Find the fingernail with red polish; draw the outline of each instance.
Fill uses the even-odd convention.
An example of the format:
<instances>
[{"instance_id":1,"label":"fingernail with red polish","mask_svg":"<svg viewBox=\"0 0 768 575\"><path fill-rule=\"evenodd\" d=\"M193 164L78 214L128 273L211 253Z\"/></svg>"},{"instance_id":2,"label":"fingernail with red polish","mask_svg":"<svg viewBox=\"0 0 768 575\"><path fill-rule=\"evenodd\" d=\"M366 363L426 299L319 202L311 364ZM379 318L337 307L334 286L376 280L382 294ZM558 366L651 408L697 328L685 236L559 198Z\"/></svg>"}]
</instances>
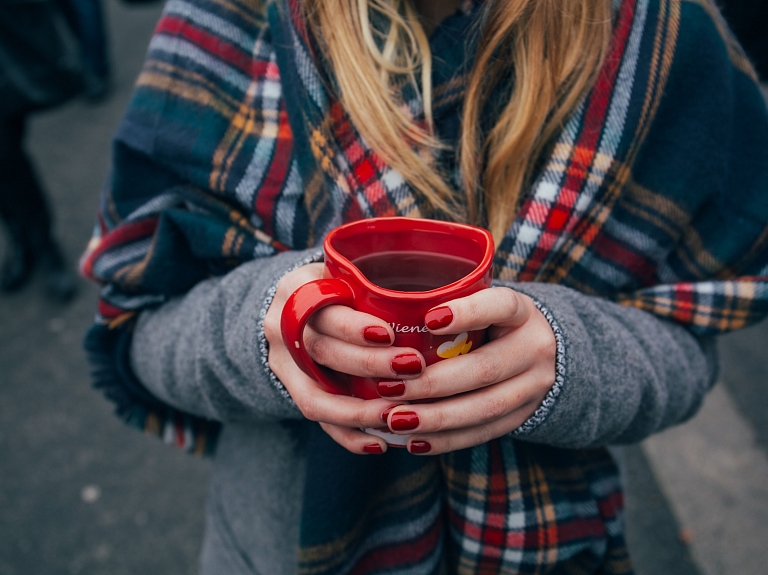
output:
<instances>
[{"instance_id":1,"label":"fingernail with red polish","mask_svg":"<svg viewBox=\"0 0 768 575\"><path fill-rule=\"evenodd\" d=\"M393 397L398 397L404 395L405 391L405 385L403 381L395 380L394 381L388 380L380 380L377 384L377 391L380 396L388 398Z\"/></svg>"},{"instance_id":2,"label":"fingernail with red polish","mask_svg":"<svg viewBox=\"0 0 768 575\"><path fill-rule=\"evenodd\" d=\"M378 326L370 326L365 328L363 334L366 341L377 344L391 344L391 338L389 332L385 328Z\"/></svg>"},{"instance_id":3,"label":"fingernail with red polish","mask_svg":"<svg viewBox=\"0 0 768 575\"><path fill-rule=\"evenodd\" d=\"M406 353L395 356L391 363L392 370L399 375L417 375L421 373L422 369L422 365L420 357L418 355L411 353Z\"/></svg>"},{"instance_id":4,"label":"fingernail with red polish","mask_svg":"<svg viewBox=\"0 0 768 575\"><path fill-rule=\"evenodd\" d=\"M394 408L399 407L399 405L395 405L388 408L383 412L382 413L380 417L381 417L382 422L387 423L389 415Z\"/></svg>"},{"instance_id":5,"label":"fingernail with red polish","mask_svg":"<svg viewBox=\"0 0 768 575\"><path fill-rule=\"evenodd\" d=\"M452 310L446 306L441 306L428 311L425 315L425 324L429 330L438 330L446 327L453 321L454 317Z\"/></svg>"},{"instance_id":6,"label":"fingernail with red polish","mask_svg":"<svg viewBox=\"0 0 768 575\"><path fill-rule=\"evenodd\" d=\"M431 450L431 446L429 442L423 441L411 441L409 449L410 453L415 454L423 454L427 453Z\"/></svg>"},{"instance_id":7,"label":"fingernail with red polish","mask_svg":"<svg viewBox=\"0 0 768 575\"><path fill-rule=\"evenodd\" d=\"M381 446L377 443L374 443L363 446L363 452L370 454L383 454L384 452Z\"/></svg>"},{"instance_id":8,"label":"fingernail with red polish","mask_svg":"<svg viewBox=\"0 0 768 575\"><path fill-rule=\"evenodd\" d=\"M391 415L389 425L390 429L394 431L410 431L416 429L419 425L419 417L415 412L403 411Z\"/></svg>"}]
</instances>

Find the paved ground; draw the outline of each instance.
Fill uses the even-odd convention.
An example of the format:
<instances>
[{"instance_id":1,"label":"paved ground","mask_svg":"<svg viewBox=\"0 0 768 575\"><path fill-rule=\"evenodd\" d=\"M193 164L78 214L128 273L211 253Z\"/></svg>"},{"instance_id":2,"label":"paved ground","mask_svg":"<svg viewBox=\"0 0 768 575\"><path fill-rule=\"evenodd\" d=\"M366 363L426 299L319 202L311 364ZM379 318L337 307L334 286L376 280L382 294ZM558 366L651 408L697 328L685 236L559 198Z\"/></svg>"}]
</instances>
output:
<instances>
[{"instance_id":1,"label":"paved ground","mask_svg":"<svg viewBox=\"0 0 768 575\"><path fill-rule=\"evenodd\" d=\"M208 463L179 453L123 427L111 414L109 405L90 389L80 341L89 324L95 304L96 289L82 281L79 299L66 308L44 302L38 284L21 294L0 299L0 575L70 574L103 575L160 575L193 574L202 530L202 508L208 473ZM625 451L630 542L639 575L765 575L768 563L768 493L768 402L764 391L768 372L768 323L723 339L723 382L697 418L689 423ZM157 7L129 8L113 0L108 4L116 66L116 92L110 101L94 108L78 103L35 120L29 143L55 204L58 231L70 259L74 262L88 239L99 188L109 167L109 139L124 109L158 11Z\"/></svg>"}]
</instances>

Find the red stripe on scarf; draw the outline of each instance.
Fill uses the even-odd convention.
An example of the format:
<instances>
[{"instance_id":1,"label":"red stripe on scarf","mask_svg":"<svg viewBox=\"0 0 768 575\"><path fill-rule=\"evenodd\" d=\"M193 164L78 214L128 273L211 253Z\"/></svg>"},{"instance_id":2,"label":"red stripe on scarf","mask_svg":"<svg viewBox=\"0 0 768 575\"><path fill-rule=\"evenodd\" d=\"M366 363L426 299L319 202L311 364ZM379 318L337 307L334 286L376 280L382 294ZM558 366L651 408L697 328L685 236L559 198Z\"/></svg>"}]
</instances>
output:
<instances>
[{"instance_id":1,"label":"red stripe on scarf","mask_svg":"<svg viewBox=\"0 0 768 575\"><path fill-rule=\"evenodd\" d=\"M631 32L635 11L635 2L623 2L607 57L599 73L595 86L590 93L579 139L575 144L573 153L557 202L557 207L573 218L573 207L583 186L597 151L597 148L624 52ZM550 253L550 248L543 251L535 250L525 267L520 273L518 281L532 281ZM556 210L552 210L548 215L541 238L545 237L548 232L559 236L564 226L564 216ZM573 229L580 225L580 220L574 218L566 227Z\"/></svg>"},{"instance_id":2,"label":"red stripe on scarf","mask_svg":"<svg viewBox=\"0 0 768 575\"><path fill-rule=\"evenodd\" d=\"M434 551L438 544L441 532L441 522L439 517L421 538L401 543L397 545L375 548L375 550L363 556L357 563L349 575L363 575L376 572L382 572L395 567L403 568L408 565L414 565L424 562L429 555Z\"/></svg>"},{"instance_id":3,"label":"red stripe on scarf","mask_svg":"<svg viewBox=\"0 0 768 575\"><path fill-rule=\"evenodd\" d=\"M578 519L558 524L557 529L556 545L561 545L571 542L581 540L600 538L604 537L605 533L605 524L603 518L597 517L589 518ZM602 503L598 501L598 508Z\"/></svg>"},{"instance_id":4,"label":"red stripe on scarf","mask_svg":"<svg viewBox=\"0 0 768 575\"><path fill-rule=\"evenodd\" d=\"M100 316L108 320L110 320L120 316L126 313L127 311L107 303L102 298L98 302L97 309Z\"/></svg>"},{"instance_id":5,"label":"red stripe on scarf","mask_svg":"<svg viewBox=\"0 0 768 575\"><path fill-rule=\"evenodd\" d=\"M696 308L696 294L694 293L693 284L679 284L674 287L675 301L675 308L673 314L673 318L677 321L685 323L691 322Z\"/></svg>"},{"instance_id":6,"label":"red stripe on scarf","mask_svg":"<svg viewBox=\"0 0 768 575\"><path fill-rule=\"evenodd\" d=\"M593 251L604 258L613 265L621 266L627 270L634 276L644 285L650 284L653 278L656 267L655 263L611 238L605 234L601 234L593 243Z\"/></svg>"},{"instance_id":7,"label":"red stripe on scarf","mask_svg":"<svg viewBox=\"0 0 768 575\"><path fill-rule=\"evenodd\" d=\"M279 126L273 156L270 162L270 166L259 190L255 195L256 202L254 209L264 223L264 231L271 236L275 236L274 225L276 214L275 206L285 183L287 174L291 164L293 144L292 134L284 104L282 104L279 114Z\"/></svg>"},{"instance_id":8,"label":"red stripe on scarf","mask_svg":"<svg viewBox=\"0 0 768 575\"><path fill-rule=\"evenodd\" d=\"M363 150L359 143L355 132L344 110L338 101L332 101L329 107L329 113L331 120L331 130L341 152L349 158L354 167L345 178L348 186L351 190L359 189L355 179L354 160L363 157ZM345 204L342 215L342 221L346 222L355 221L366 216L357 201L352 200Z\"/></svg>"},{"instance_id":9,"label":"red stripe on scarf","mask_svg":"<svg viewBox=\"0 0 768 575\"><path fill-rule=\"evenodd\" d=\"M312 43L309 36L305 19L303 17L302 3L301 0L289 0L289 5L291 21L294 27L306 46L308 46L312 54L314 55L314 50L312 50Z\"/></svg>"},{"instance_id":10,"label":"red stripe on scarf","mask_svg":"<svg viewBox=\"0 0 768 575\"><path fill-rule=\"evenodd\" d=\"M91 280L99 281L99 279L93 275L93 267L95 263L102 254L117 246L121 246L129 243L152 235L157 227L158 216L145 219L131 223L124 223L102 237L97 247L85 258L81 267L81 273Z\"/></svg>"},{"instance_id":11,"label":"red stripe on scarf","mask_svg":"<svg viewBox=\"0 0 768 575\"><path fill-rule=\"evenodd\" d=\"M386 164L376 152L365 150L354 127L338 102L334 102L330 109L333 121L332 130L343 152L349 160L351 168L345 178L350 190L362 190L374 216L380 217L391 215L396 215L397 210L387 193L387 189L382 180L382 176L387 168ZM359 217L365 217L361 210Z\"/></svg>"},{"instance_id":12,"label":"red stripe on scarf","mask_svg":"<svg viewBox=\"0 0 768 575\"><path fill-rule=\"evenodd\" d=\"M479 541L481 545L480 556L478 567L480 573L495 573L501 568L501 549L506 537L506 518L508 511L509 490L503 456L499 440L488 443L488 480L484 526Z\"/></svg>"},{"instance_id":13,"label":"red stripe on scarf","mask_svg":"<svg viewBox=\"0 0 768 575\"><path fill-rule=\"evenodd\" d=\"M191 23L178 17L166 16L158 24L156 32L184 38L199 48L204 50L219 59L254 77L261 77L276 78L273 71L269 74L270 63L253 57L251 53L243 49L197 27Z\"/></svg>"},{"instance_id":14,"label":"red stripe on scarf","mask_svg":"<svg viewBox=\"0 0 768 575\"><path fill-rule=\"evenodd\" d=\"M372 185L366 187L365 192L367 198L373 209L374 214L379 217L386 216L397 215L395 207L392 202L387 193L387 189L380 176ZM386 171L387 167L383 160L377 155L374 154L371 160L379 175Z\"/></svg>"},{"instance_id":15,"label":"red stripe on scarf","mask_svg":"<svg viewBox=\"0 0 768 575\"><path fill-rule=\"evenodd\" d=\"M602 510L613 510L613 513L608 513L603 517L573 519L554 525L543 526L536 528L529 527L524 531L507 531L507 528L501 529L487 529L487 522L493 518L489 516L484 517L485 525L482 531L480 527L470 523L464 524L462 516L452 513L452 523L458 528L463 527L462 534L465 538L482 544L482 565L492 569L497 563L494 558L500 557L502 551L507 549L528 550L533 550L541 548L552 548L573 541L603 536L605 532L604 518L613 518L617 514L612 501L598 500L598 507Z\"/></svg>"},{"instance_id":16,"label":"red stripe on scarf","mask_svg":"<svg viewBox=\"0 0 768 575\"><path fill-rule=\"evenodd\" d=\"M597 500L598 506L601 516L605 519L614 519L624 507L624 499L623 492L619 490L616 490L604 497Z\"/></svg>"}]
</instances>

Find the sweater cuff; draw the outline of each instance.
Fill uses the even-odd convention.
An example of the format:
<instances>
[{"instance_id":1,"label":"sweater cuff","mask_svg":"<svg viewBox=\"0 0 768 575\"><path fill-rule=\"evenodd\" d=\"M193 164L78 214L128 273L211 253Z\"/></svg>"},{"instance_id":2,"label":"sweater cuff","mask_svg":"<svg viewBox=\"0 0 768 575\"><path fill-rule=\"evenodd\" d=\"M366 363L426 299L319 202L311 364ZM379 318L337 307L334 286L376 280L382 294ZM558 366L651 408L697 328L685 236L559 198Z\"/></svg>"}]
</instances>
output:
<instances>
[{"instance_id":1,"label":"sweater cuff","mask_svg":"<svg viewBox=\"0 0 768 575\"><path fill-rule=\"evenodd\" d=\"M511 433L514 436L522 436L531 432L535 429L547 418L555 404L557 398L560 394L564 382L566 366L566 357L563 332L559 324L549 309L540 301L532 296L528 296L532 298L536 306L544 316L548 322L554 334L556 345L555 370L555 381L545 397L541 404L530 418L519 427Z\"/></svg>"},{"instance_id":2,"label":"sweater cuff","mask_svg":"<svg viewBox=\"0 0 768 575\"><path fill-rule=\"evenodd\" d=\"M299 261L295 262L280 275L276 277L273 283L266 293L265 299L259 314L257 325L257 338L260 362L266 374L268 379L278 392L283 397L294 406L296 405L290 394L283 384L270 368L268 361L269 345L266 336L264 326L264 321L268 310L275 296L279 282L286 274L298 268L311 263L322 262L324 255L322 249L313 249L305 251L303 256Z\"/></svg>"}]
</instances>

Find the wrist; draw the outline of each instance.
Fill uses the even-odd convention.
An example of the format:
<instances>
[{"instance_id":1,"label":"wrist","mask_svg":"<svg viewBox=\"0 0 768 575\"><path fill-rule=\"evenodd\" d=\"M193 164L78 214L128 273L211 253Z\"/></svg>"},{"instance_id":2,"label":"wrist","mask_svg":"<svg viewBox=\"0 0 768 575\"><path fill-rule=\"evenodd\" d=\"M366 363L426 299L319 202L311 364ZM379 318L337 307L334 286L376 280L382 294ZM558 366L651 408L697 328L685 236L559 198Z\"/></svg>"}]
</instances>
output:
<instances>
[{"instance_id":1,"label":"wrist","mask_svg":"<svg viewBox=\"0 0 768 575\"><path fill-rule=\"evenodd\" d=\"M536 308L536 313L540 313L547 322L553 334L555 343L554 372L554 381L547 391L543 399L532 415L512 433L516 436L524 436L538 427L548 416L552 410L564 384L566 361L564 339L562 329L552 313L543 303L528 295L523 294Z\"/></svg>"},{"instance_id":2,"label":"wrist","mask_svg":"<svg viewBox=\"0 0 768 575\"><path fill-rule=\"evenodd\" d=\"M293 253L296 257L286 268L284 272L277 276L265 295L258 319L256 328L257 346L259 354L259 362L267 378L277 391L287 400L294 403L290 394L283 384L275 374L268 363L270 344L267 334L268 330L274 341L274 337L279 337L279 322L280 314L277 309L272 309L279 291L288 290L282 282L286 276L292 272L309 264L323 262L323 251L314 247L313 249ZM266 329L268 314L270 317L271 329Z\"/></svg>"}]
</instances>

